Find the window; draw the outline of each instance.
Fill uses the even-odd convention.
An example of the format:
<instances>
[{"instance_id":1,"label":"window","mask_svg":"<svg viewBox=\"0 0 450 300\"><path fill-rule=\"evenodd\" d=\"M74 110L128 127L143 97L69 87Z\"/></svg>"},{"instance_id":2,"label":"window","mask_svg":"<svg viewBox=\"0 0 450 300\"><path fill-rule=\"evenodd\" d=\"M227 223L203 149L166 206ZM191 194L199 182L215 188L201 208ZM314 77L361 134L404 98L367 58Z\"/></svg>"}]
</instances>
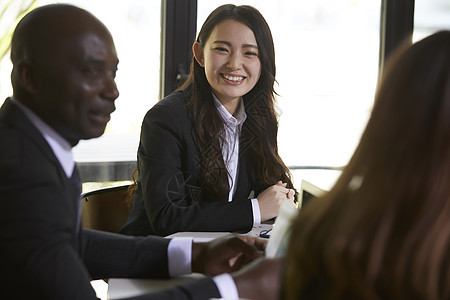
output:
<instances>
[{"instance_id":1,"label":"window","mask_svg":"<svg viewBox=\"0 0 450 300\"><path fill-rule=\"evenodd\" d=\"M160 59L160 20L161 10L159 1L134 0L130 1L112 0L93 1L87 0L73 0L68 2L90 11L108 27L114 39L120 62L116 81L121 95L116 101L116 111L112 114L111 119L106 128L105 134L99 138L80 142L73 150L75 160L80 167L84 182L83 191L90 190L98 186L104 186L106 183L93 183L99 181L113 181L130 179L135 163L141 124L144 115L158 100L159 89Z\"/></svg>"},{"instance_id":2,"label":"window","mask_svg":"<svg viewBox=\"0 0 450 300\"><path fill-rule=\"evenodd\" d=\"M448 0L415 0L414 28L413 41L419 40L437 31L442 30L450 30L450 6Z\"/></svg>"}]
</instances>

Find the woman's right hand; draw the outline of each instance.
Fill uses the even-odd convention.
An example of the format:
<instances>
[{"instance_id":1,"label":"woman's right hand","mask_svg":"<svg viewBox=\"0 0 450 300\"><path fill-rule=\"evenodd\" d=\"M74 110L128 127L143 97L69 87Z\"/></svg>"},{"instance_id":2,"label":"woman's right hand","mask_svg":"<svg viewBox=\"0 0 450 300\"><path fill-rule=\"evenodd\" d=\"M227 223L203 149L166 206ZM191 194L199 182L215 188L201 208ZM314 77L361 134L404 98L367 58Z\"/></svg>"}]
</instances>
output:
<instances>
[{"instance_id":1,"label":"woman's right hand","mask_svg":"<svg viewBox=\"0 0 450 300\"><path fill-rule=\"evenodd\" d=\"M276 184L269 187L260 194L257 198L260 210L261 217L261 221L265 221L273 218L278 216L280 208L284 200L293 198L291 196L292 190L286 188L286 183L282 183L280 180Z\"/></svg>"}]
</instances>

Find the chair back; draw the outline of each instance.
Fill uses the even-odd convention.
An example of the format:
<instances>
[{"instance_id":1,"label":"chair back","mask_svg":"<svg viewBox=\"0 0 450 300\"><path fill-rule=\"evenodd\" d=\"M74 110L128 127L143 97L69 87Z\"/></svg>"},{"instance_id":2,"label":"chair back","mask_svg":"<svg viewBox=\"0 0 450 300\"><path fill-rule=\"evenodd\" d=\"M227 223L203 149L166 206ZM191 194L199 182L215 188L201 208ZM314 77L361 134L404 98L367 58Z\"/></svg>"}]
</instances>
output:
<instances>
[{"instance_id":1,"label":"chair back","mask_svg":"<svg viewBox=\"0 0 450 300\"><path fill-rule=\"evenodd\" d=\"M99 230L116 233L118 233L127 220L129 213L129 209L125 201L128 195L128 189L129 185L123 185L119 186L109 187L95 190L82 194L82 224L84 228Z\"/></svg>"}]
</instances>

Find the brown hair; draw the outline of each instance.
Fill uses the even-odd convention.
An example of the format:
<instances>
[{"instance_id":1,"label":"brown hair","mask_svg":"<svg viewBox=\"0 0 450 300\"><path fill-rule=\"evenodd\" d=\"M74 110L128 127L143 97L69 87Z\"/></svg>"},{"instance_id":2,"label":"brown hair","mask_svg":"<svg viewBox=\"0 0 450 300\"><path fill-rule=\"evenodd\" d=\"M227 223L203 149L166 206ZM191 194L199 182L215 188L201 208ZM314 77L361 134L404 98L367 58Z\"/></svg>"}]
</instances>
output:
<instances>
[{"instance_id":1,"label":"brown hair","mask_svg":"<svg viewBox=\"0 0 450 300\"><path fill-rule=\"evenodd\" d=\"M443 31L430 36L406 49L398 50L387 67L377 94L371 117L355 153L333 189L321 199L306 206L294 223L288 251L284 285L285 299L450 299L450 195L450 31Z\"/></svg>"},{"instance_id":2,"label":"brown hair","mask_svg":"<svg viewBox=\"0 0 450 300\"><path fill-rule=\"evenodd\" d=\"M247 118L244 124L242 135L246 142L241 144L240 152L249 151L252 158L252 166L246 166L257 171L261 191L280 180L288 183L287 188L293 188L290 172L278 154L277 141L278 121L274 106L274 86L276 69L274 45L270 29L263 16L254 8L250 6L238 6L227 4L216 8L208 17L204 23L198 35L197 42L203 47L216 25L226 20L232 19L242 23L249 27L254 33L258 46L259 57L261 62L261 75L255 87L243 97ZM186 89L188 93L188 106L200 150L202 169L201 180L203 189L202 200L212 199L219 200L225 199L229 191L228 174L222 158L221 142L221 134L224 129L224 124L215 106L210 86L206 78L204 70L193 57L189 76L185 84L179 89Z\"/></svg>"}]
</instances>

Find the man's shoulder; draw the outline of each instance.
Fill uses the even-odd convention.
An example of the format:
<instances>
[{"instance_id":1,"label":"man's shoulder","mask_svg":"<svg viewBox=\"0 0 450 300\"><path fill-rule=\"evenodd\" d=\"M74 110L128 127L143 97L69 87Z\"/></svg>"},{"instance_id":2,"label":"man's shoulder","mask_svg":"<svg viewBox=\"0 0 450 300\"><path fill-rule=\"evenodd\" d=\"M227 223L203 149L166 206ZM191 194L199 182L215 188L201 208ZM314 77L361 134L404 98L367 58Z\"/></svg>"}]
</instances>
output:
<instances>
[{"instance_id":1,"label":"man's shoulder","mask_svg":"<svg viewBox=\"0 0 450 300\"><path fill-rule=\"evenodd\" d=\"M7 184L7 182L15 181L18 178L28 178L31 167L38 163L39 160L37 156L36 145L21 131L15 127L1 121L0 122L0 174L1 184Z\"/></svg>"},{"instance_id":2,"label":"man's shoulder","mask_svg":"<svg viewBox=\"0 0 450 300\"><path fill-rule=\"evenodd\" d=\"M23 133L19 128L18 125L24 122L21 115L18 112L18 108L14 107L11 102L6 101L0 109L0 157L4 162L6 157L17 154L22 149L26 149L24 143L27 142Z\"/></svg>"},{"instance_id":3,"label":"man's shoulder","mask_svg":"<svg viewBox=\"0 0 450 300\"><path fill-rule=\"evenodd\" d=\"M32 123L21 109L11 101L7 100L0 109L0 143L2 152L6 152L11 151L24 153L27 152L29 153L33 151L33 147L42 148L47 145L45 139L36 127Z\"/></svg>"},{"instance_id":4,"label":"man's shoulder","mask_svg":"<svg viewBox=\"0 0 450 300\"><path fill-rule=\"evenodd\" d=\"M14 127L10 125L5 123L0 120L0 158L1 162L10 160L10 158L17 156L18 152L25 148L23 148L23 137L19 131Z\"/></svg>"},{"instance_id":5,"label":"man's shoulder","mask_svg":"<svg viewBox=\"0 0 450 300\"><path fill-rule=\"evenodd\" d=\"M41 134L31 123L17 106L11 103L5 103L7 107L3 105L0 110L0 170L1 176L13 176L11 174L30 173L32 165L36 169L42 171L48 166L49 161L53 161L51 149Z\"/></svg>"}]
</instances>

